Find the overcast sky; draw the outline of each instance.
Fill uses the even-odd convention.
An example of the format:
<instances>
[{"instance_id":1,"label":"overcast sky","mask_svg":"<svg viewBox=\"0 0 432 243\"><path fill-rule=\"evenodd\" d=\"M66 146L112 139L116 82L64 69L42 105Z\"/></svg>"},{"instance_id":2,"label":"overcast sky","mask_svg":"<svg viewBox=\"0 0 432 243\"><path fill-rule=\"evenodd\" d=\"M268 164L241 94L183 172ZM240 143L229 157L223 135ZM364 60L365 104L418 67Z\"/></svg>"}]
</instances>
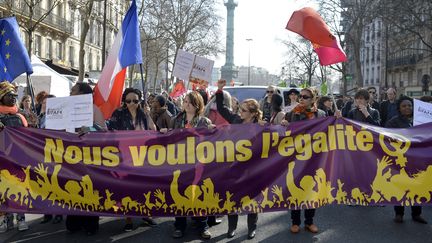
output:
<instances>
[{"instance_id":1,"label":"overcast sky","mask_svg":"<svg viewBox=\"0 0 432 243\"><path fill-rule=\"evenodd\" d=\"M248 57L249 45L246 39L250 38L254 40L250 42L251 66L263 67L273 74L280 74L286 50L280 41L296 35L290 33L285 27L290 17L295 10L308 6L317 9L317 5L308 0L237 0L238 5L235 10L234 29L234 64L237 66L248 66ZM221 1L219 15L224 18L221 24L221 28L223 35L223 46L225 46L226 36L226 16L227 12L222 0ZM221 54L215 61L215 67L219 67L225 64L225 54Z\"/></svg>"}]
</instances>

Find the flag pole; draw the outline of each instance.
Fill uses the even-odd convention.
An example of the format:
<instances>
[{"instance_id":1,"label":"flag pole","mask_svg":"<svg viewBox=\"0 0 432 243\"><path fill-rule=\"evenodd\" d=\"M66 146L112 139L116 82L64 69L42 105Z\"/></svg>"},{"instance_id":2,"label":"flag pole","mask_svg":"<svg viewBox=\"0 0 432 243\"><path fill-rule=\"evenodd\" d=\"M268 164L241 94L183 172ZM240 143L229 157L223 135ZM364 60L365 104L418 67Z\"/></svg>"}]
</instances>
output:
<instances>
[{"instance_id":1,"label":"flag pole","mask_svg":"<svg viewBox=\"0 0 432 243\"><path fill-rule=\"evenodd\" d=\"M35 105L35 99L34 92L32 84L31 78L29 74L26 75L27 79L26 78L28 93L30 95L32 103L32 110L35 114L37 113Z\"/></svg>"},{"instance_id":2,"label":"flag pole","mask_svg":"<svg viewBox=\"0 0 432 243\"><path fill-rule=\"evenodd\" d=\"M143 93L143 97L144 103L146 102L147 98L147 87L144 82L143 66L141 62L140 65L140 69L141 77L141 81Z\"/></svg>"}]
</instances>

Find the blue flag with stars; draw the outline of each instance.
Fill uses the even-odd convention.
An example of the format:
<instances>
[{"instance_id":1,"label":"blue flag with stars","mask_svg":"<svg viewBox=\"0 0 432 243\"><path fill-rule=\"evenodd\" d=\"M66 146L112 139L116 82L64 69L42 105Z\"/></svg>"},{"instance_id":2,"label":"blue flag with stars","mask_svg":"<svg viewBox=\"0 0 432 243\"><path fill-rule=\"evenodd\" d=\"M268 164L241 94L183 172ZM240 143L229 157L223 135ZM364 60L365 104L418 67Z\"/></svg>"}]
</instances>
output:
<instances>
[{"instance_id":1,"label":"blue flag with stars","mask_svg":"<svg viewBox=\"0 0 432 243\"><path fill-rule=\"evenodd\" d=\"M15 17L6 18L0 19L0 82L6 81L11 82L19 75L25 72L29 75L33 72L31 63L26 49L19 36L19 27Z\"/></svg>"}]
</instances>

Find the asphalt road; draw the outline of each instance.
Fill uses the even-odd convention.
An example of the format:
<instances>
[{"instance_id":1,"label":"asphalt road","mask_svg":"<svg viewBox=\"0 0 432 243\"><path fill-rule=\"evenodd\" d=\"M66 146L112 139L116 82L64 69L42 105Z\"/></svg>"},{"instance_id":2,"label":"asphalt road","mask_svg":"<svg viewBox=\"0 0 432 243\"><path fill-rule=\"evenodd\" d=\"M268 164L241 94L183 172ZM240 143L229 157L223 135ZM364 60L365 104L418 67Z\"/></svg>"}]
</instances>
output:
<instances>
[{"instance_id":1,"label":"asphalt road","mask_svg":"<svg viewBox=\"0 0 432 243\"><path fill-rule=\"evenodd\" d=\"M423 217L431 223L426 225L420 224L411 220L410 209L406 209L404 223L398 224L393 222L394 213L392 206L382 207L367 207L327 206L317 210L315 222L321 231L315 235L302 229L300 233L294 235L290 233L290 212L280 212L261 214L259 216L257 234L254 240L247 240L246 216L240 217L236 236L232 239L226 239L227 225L227 220L225 216L222 223L210 228L213 238L205 242L297 242L343 242L376 243L415 242L432 242L432 209L428 207L423 207ZM40 220L39 216L28 216L27 220L31 220L29 231L19 232L14 229L0 235L0 242L23 242L42 243L75 242L79 243L90 242L161 242L165 243L174 242L202 242L197 231L192 226L188 228L183 238L176 240L171 237L174 218L157 218L158 226L153 228L144 225L142 220L138 218L134 219L134 232L123 232L124 218L101 218L99 232L92 236L87 236L84 231L71 234L66 231L63 223L56 225L50 224L39 224Z\"/></svg>"}]
</instances>

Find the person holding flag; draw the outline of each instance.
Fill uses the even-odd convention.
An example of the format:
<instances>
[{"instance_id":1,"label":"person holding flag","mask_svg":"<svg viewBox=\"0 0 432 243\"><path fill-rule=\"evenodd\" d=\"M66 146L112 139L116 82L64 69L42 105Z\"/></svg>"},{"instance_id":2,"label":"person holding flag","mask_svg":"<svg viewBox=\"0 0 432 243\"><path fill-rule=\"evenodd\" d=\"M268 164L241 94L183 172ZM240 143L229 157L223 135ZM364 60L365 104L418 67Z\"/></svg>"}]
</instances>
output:
<instances>
[{"instance_id":1,"label":"person holding flag","mask_svg":"<svg viewBox=\"0 0 432 243\"><path fill-rule=\"evenodd\" d=\"M18 111L15 86L11 84L16 77L25 72L29 75L33 72L30 60L26 50L19 36L19 28L15 17L6 18L0 19L0 101L0 132L4 126L23 127L27 127L28 123L25 117L21 114ZM0 211L0 233L2 233L13 227L13 214L2 214ZM20 212L17 216L18 231L23 231L28 229L24 214Z\"/></svg>"},{"instance_id":2,"label":"person holding flag","mask_svg":"<svg viewBox=\"0 0 432 243\"><path fill-rule=\"evenodd\" d=\"M125 16L120 29L115 39L106 61L106 63L102 70L100 78L94 90L94 103L101 111L103 113L104 119L109 119L115 110L120 107L125 80L127 67L136 64L142 64L142 54L140 42L140 35L137 11L136 1L133 0ZM145 97L145 87L143 87L143 92Z\"/></svg>"}]
</instances>

